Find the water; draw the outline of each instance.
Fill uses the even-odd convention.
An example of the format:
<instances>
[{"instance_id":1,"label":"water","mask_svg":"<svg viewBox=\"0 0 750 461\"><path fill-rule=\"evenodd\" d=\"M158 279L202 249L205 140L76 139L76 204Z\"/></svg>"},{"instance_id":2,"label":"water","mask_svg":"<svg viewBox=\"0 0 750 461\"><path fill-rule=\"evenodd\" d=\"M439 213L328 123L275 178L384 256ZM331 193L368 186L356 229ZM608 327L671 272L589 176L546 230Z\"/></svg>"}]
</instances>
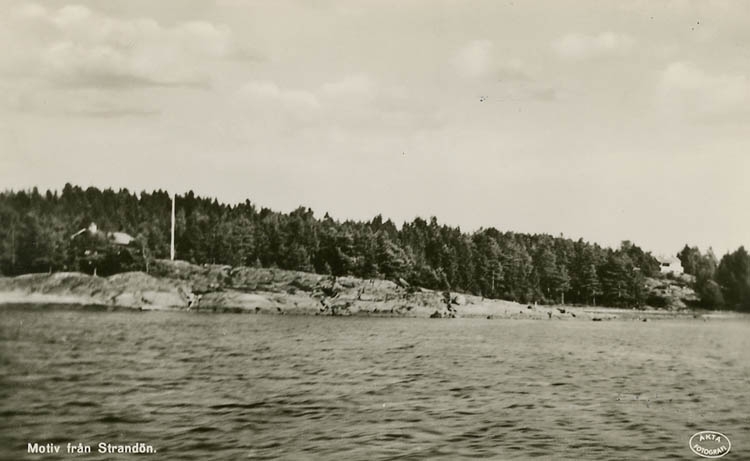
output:
<instances>
[{"instance_id":1,"label":"water","mask_svg":"<svg viewBox=\"0 0 750 461\"><path fill-rule=\"evenodd\" d=\"M373 460L388 459L700 459L688 450L688 437L700 430L716 430L729 436L734 446L727 459L750 459L750 323L746 320L701 322L684 320L589 322L462 319L450 320L305 317L78 311L0 308L0 459L133 459L133 455L103 455L96 453L97 443L150 443L158 453L140 456L158 460L311 459ZM92 445L91 455L28 455L29 442L59 444L64 452L67 441Z\"/></svg>"}]
</instances>

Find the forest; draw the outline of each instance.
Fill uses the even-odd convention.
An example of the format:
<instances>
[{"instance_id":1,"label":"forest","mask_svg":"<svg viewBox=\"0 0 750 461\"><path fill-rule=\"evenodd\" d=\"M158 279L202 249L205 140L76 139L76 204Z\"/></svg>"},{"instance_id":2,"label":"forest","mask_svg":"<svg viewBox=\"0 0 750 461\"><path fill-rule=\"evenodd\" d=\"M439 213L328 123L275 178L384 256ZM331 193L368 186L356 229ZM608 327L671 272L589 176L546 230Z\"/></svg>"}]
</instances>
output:
<instances>
[{"instance_id":1,"label":"forest","mask_svg":"<svg viewBox=\"0 0 750 461\"><path fill-rule=\"evenodd\" d=\"M632 307L647 303L644 278L659 275L659 264L653 256L630 241L623 241L619 248L603 248L595 243L544 234L527 234L485 228L469 233L431 219L416 218L399 226L379 215L369 221L335 220L327 214L317 219L311 209L300 207L286 214L257 206L248 200L231 206L190 192L177 196L175 243L177 258L197 264L267 267L366 278L381 278L437 290L448 290L522 302L560 303ZM35 272L78 271L103 275L132 270L148 271L151 260L170 257L171 197L166 191L143 192L79 187L67 183L61 191L20 190L0 192L0 273L7 276ZM678 254L686 272L695 276L695 287L705 307L750 311L750 257L743 247L718 259L709 251L703 255L698 248L687 246ZM136 238L125 247L107 239L107 232L124 232ZM104 232L72 236L93 223Z\"/></svg>"}]
</instances>

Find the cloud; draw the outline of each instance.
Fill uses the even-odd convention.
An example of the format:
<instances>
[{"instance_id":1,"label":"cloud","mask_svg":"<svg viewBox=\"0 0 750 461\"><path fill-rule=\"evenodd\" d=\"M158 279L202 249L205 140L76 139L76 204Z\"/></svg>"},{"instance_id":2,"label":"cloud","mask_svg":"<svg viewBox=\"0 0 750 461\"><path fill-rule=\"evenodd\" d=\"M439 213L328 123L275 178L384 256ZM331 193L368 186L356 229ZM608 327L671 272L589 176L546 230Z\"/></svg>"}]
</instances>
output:
<instances>
[{"instance_id":1,"label":"cloud","mask_svg":"<svg viewBox=\"0 0 750 461\"><path fill-rule=\"evenodd\" d=\"M138 117L160 115L162 111L145 105L140 106L132 101L120 102L112 100L111 93L105 91L88 89L74 92L68 91L43 91L31 90L27 88L9 92L6 98L0 99L0 108L16 113L25 113L53 117L62 116L66 117L73 116L78 117L99 118Z\"/></svg>"},{"instance_id":2,"label":"cloud","mask_svg":"<svg viewBox=\"0 0 750 461\"><path fill-rule=\"evenodd\" d=\"M532 80L528 73L526 71L522 62L518 59L511 59L506 63L497 65L494 71L499 81L509 82L510 81L523 82Z\"/></svg>"},{"instance_id":3,"label":"cloud","mask_svg":"<svg viewBox=\"0 0 750 461\"><path fill-rule=\"evenodd\" d=\"M749 112L750 96L750 81L747 75L734 73L711 73L689 62L672 62L661 72L660 89L660 95L663 106L669 109L680 112L686 116L694 116L705 117L729 115Z\"/></svg>"},{"instance_id":4,"label":"cloud","mask_svg":"<svg viewBox=\"0 0 750 461\"><path fill-rule=\"evenodd\" d=\"M18 19L29 18L41 18L47 16L47 10L43 6L35 4L22 4L17 7L11 12L11 16Z\"/></svg>"},{"instance_id":5,"label":"cloud","mask_svg":"<svg viewBox=\"0 0 750 461\"><path fill-rule=\"evenodd\" d=\"M348 75L340 80L322 85L322 92L328 95L335 96L349 97L368 96L372 94L375 90L375 82L369 76L362 74Z\"/></svg>"},{"instance_id":6,"label":"cloud","mask_svg":"<svg viewBox=\"0 0 750 461\"><path fill-rule=\"evenodd\" d=\"M494 55L494 43L488 40L473 40L460 49L453 58L452 63L458 74L465 78L476 80L495 80L501 82L527 82L532 80L526 70L522 61L516 58L498 60Z\"/></svg>"},{"instance_id":7,"label":"cloud","mask_svg":"<svg viewBox=\"0 0 750 461\"><path fill-rule=\"evenodd\" d=\"M492 64L492 59L493 43L488 40L475 40L470 42L458 51L454 59L454 64L460 74L467 77L474 78L484 76L491 70Z\"/></svg>"},{"instance_id":8,"label":"cloud","mask_svg":"<svg viewBox=\"0 0 750 461\"><path fill-rule=\"evenodd\" d=\"M125 19L114 18L94 11L85 6L73 5L51 10L39 5L25 4L11 12L9 20L12 36L17 42L26 44L23 54L11 52L1 59L0 68L8 73L24 77L41 77L56 85L71 87L98 88L121 88L161 86L207 87L210 81L206 63L213 60L243 56L247 52L237 48L228 27L204 21L193 21L165 26L150 18Z\"/></svg>"},{"instance_id":9,"label":"cloud","mask_svg":"<svg viewBox=\"0 0 750 461\"><path fill-rule=\"evenodd\" d=\"M283 89L273 82L267 81L252 81L244 84L240 89L240 93L246 97L275 104L280 104L288 108L299 109L317 109L320 105L318 98L314 93L305 90L287 89Z\"/></svg>"},{"instance_id":10,"label":"cloud","mask_svg":"<svg viewBox=\"0 0 750 461\"><path fill-rule=\"evenodd\" d=\"M559 100L563 96L563 92L557 88L546 86L542 86L533 88L528 91L529 99L540 101L552 101Z\"/></svg>"},{"instance_id":11,"label":"cloud","mask_svg":"<svg viewBox=\"0 0 750 461\"><path fill-rule=\"evenodd\" d=\"M180 60L173 56L167 59L173 63L172 67L164 67L164 61L147 57L150 53L139 55L122 51L107 45L82 46L73 42L57 42L40 53L43 74L54 83L61 86L75 87L120 88L170 86L207 87L209 83L207 75L176 61Z\"/></svg>"},{"instance_id":12,"label":"cloud","mask_svg":"<svg viewBox=\"0 0 750 461\"><path fill-rule=\"evenodd\" d=\"M611 32L605 32L598 35L568 34L559 38L552 43L553 50L561 59L574 60L582 60L599 58L616 55L623 55L630 51L635 41L632 37L622 34L618 34Z\"/></svg>"},{"instance_id":13,"label":"cloud","mask_svg":"<svg viewBox=\"0 0 750 461\"><path fill-rule=\"evenodd\" d=\"M160 110L154 110L120 107L102 107L100 108L92 108L72 111L68 111L66 115L94 118L110 118L133 117L149 117L162 114Z\"/></svg>"},{"instance_id":14,"label":"cloud","mask_svg":"<svg viewBox=\"0 0 750 461\"><path fill-rule=\"evenodd\" d=\"M258 101L263 100L283 105L288 108L309 109L316 109L322 107L324 103L332 103L336 104L352 102L356 105L365 102L372 102L376 94L377 84L372 78L365 74L359 74L345 75L339 79L321 85L310 90L283 88L271 81L251 81L244 84L240 89L240 93L246 97L254 99Z\"/></svg>"}]
</instances>

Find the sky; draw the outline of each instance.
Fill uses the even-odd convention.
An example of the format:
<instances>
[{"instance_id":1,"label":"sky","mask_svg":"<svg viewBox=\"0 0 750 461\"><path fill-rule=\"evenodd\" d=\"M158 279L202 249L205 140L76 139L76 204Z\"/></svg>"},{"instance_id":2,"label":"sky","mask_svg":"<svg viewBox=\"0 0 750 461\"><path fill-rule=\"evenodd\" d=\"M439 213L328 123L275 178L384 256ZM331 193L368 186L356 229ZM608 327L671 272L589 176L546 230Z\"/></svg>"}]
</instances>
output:
<instances>
[{"instance_id":1,"label":"sky","mask_svg":"<svg viewBox=\"0 0 750 461\"><path fill-rule=\"evenodd\" d=\"M576 1L416 0L386 1L138 0L70 3L66 1L0 1L0 189L61 189L66 182L86 186L196 193L232 203L248 199L260 206L286 212L302 205L340 219L369 219L379 213L397 223L430 216L469 232L485 227L518 232L559 234L614 246L627 239L654 253L674 254L686 244L713 248L718 256L750 243L750 26L750 1L635 0L622 2Z\"/></svg>"}]
</instances>

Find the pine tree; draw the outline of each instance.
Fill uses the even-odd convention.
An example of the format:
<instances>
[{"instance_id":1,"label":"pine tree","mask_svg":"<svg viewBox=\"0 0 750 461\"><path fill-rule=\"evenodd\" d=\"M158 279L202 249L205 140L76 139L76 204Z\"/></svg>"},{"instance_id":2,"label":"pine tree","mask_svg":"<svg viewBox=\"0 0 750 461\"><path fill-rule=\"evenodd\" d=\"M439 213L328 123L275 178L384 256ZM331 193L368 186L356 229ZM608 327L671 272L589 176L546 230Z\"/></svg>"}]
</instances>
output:
<instances>
[{"instance_id":1,"label":"pine tree","mask_svg":"<svg viewBox=\"0 0 750 461\"><path fill-rule=\"evenodd\" d=\"M591 304L596 305L596 297L602 293L602 289L595 265L591 263L584 269L581 287L587 298L587 302L591 301Z\"/></svg>"}]
</instances>

